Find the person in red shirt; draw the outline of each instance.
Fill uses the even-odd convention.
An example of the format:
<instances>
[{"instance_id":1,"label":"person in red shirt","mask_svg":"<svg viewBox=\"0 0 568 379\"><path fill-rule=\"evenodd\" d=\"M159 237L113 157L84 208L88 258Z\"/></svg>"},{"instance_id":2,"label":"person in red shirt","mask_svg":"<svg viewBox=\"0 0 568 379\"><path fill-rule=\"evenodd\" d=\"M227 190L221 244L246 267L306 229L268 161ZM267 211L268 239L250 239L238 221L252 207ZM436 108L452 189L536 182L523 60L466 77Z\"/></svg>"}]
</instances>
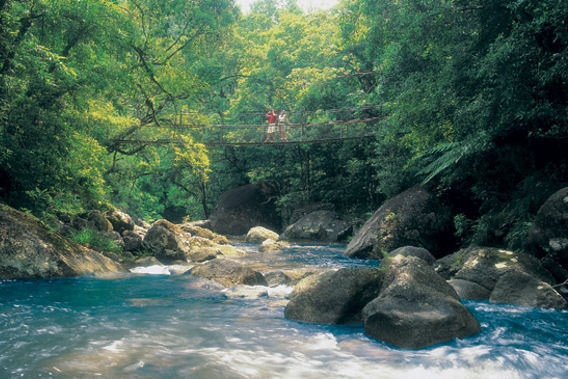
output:
<instances>
[{"instance_id":1,"label":"person in red shirt","mask_svg":"<svg viewBox=\"0 0 568 379\"><path fill-rule=\"evenodd\" d=\"M269 125L268 124L267 134L266 138L264 142L268 142L269 138L273 141L271 142L276 142L275 136L276 128L276 123L278 116L274 109L271 110L271 111L267 113L265 117L267 118Z\"/></svg>"}]
</instances>

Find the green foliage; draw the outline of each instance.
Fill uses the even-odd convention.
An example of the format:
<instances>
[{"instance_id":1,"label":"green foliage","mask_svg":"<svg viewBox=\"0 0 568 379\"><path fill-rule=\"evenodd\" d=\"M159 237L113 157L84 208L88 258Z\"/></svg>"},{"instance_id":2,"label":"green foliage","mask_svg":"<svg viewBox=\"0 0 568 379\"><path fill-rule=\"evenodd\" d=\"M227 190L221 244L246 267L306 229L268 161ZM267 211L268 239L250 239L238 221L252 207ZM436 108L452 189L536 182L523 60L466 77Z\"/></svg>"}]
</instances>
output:
<instances>
[{"instance_id":1,"label":"green foliage","mask_svg":"<svg viewBox=\"0 0 568 379\"><path fill-rule=\"evenodd\" d=\"M563 1L511 0L496 3L488 0L345 0L334 10L303 14L293 1L259 1L243 16L230 0L159 0L89 1L53 0L17 1L0 2L0 195L9 204L30 209L35 215L78 212L113 204L145 219L160 219L169 207L187 208L190 219L207 218L221 192L257 180L274 180L280 187L278 206L285 219L294 209L313 202L333 203L340 212L362 216L377 208L382 201L419 182L438 192L452 208L457 235L463 243L479 243L521 248L530 220L546 196L568 182L566 142L568 119L568 10ZM179 129L179 124L265 124L263 113L272 107L285 110L295 125L380 116L386 119L366 125L289 128L289 139L320 138L341 133L369 132L377 136L364 141L338 143L207 149L200 141L219 137L216 130ZM234 129L222 135L225 141L261 140L264 129ZM177 138L183 144L169 146L115 143L114 139L151 140ZM367 103L377 108L358 109Z\"/></svg>"},{"instance_id":2,"label":"green foliage","mask_svg":"<svg viewBox=\"0 0 568 379\"><path fill-rule=\"evenodd\" d=\"M74 231L71 235L71 239L77 243L97 251L106 252L111 252L119 254L122 253L122 249L118 243L102 233L89 227L83 229L78 231Z\"/></svg>"}]
</instances>

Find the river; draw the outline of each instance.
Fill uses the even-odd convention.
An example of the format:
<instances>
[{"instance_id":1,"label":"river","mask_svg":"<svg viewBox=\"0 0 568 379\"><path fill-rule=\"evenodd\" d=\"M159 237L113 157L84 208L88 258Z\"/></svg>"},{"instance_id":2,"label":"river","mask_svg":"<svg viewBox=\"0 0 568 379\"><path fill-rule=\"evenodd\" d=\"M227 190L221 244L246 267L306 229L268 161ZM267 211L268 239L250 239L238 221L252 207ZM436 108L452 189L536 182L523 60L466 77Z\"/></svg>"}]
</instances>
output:
<instances>
[{"instance_id":1,"label":"river","mask_svg":"<svg viewBox=\"0 0 568 379\"><path fill-rule=\"evenodd\" d=\"M130 377L135 378L176 377L203 378L408 378L568 378L568 312L521 307L476 301L463 301L481 324L482 332L475 336L419 350L400 349L364 336L362 325L338 326L308 324L285 319L283 313L290 287L259 288L260 297L234 297L229 292L186 275L166 275L166 267L153 271L161 274L126 274L102 278L88 277L42 280L0 280L0 377ZM255 246L240 246L250 251L247 261L283 267L331 268L376 265L376 261L351 260L342 256L342 247L297 246L281 254L259 254Z\"/></svg>"}]
</instances>

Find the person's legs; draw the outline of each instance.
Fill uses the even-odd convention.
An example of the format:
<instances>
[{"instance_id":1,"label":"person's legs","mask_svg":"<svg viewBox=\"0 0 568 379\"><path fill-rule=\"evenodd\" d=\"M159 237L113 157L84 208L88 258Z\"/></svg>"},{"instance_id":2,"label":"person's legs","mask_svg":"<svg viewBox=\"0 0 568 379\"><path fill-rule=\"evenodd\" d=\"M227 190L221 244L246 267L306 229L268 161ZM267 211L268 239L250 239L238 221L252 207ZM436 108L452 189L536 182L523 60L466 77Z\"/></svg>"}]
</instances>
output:
<instances>
[{"instance_id":1,"label":"person's legs","mask_svg":"<svg viewBox=\"0 0 568 379\"><path fill-rule=\"evenodd\" d=\"M275 142L275 125L273 124L269 124L269 126L267 130L267 136L264 142L266 143L270 139L272 139L272 142Z\"/></svg>"}]
</instances>

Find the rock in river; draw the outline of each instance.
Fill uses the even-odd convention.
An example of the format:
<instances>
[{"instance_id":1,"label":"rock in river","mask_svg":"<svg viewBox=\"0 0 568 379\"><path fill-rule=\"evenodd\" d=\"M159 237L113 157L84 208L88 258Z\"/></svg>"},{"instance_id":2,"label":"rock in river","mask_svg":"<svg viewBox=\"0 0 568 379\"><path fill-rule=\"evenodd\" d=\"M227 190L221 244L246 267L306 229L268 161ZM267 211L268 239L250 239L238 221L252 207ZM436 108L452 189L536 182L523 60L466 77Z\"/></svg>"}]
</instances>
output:
<instances>
[{"instance_id":1,"label":"rock in river","mask_svg":"<svg viewBox=\"0 0 568 379\"><path fill-rule=\"evenodd\" d=\"M175 225L164 219L154 222L146 234L143 243L144 248L152 252L152 254L162 262L169 263L177 260L181 260L185 261L187 258L189 236Z\"/></svg>"},{"instance_id":2,"label":"rock in river","mask_svg":"<svg viewBox=\"0 0 568 379\"><path fill-rule=\"evenodd\" d=\"M345 220L340 219L338 215L334 212L329 210L319 210L305 215L293 224L287 227L282 235L281 239L294 241L301 240L328 242L335 242L344 240L352 234L353 226Z\"/></svg>"},{"instance_id":3,"label":"rock in river","mask_svg":"<svg viewBox=\"0 0 568 379\"><path fill-rule=\"evenodd\" d=\"M382 288L379 296L364 307L363 313L365 332L372 337L382 340L396 346L406 348L420 348L444 342L456 338L463 338L480 332L480 325L460 301L456 293L446 281L435 272L433 268L420 258L398 255L381 263L381 267L386 270Z\"/></svg>"},{"instance_id":4,"label":"rock in river","mask_svg":"<svg viewBox=\"0 0 568 379\"><path fill-rule=\"evenodd\" d=\"M512 270L501 276L495 286L490 297L490 302L496 302L541 308L546 308L567 309L568 305L566 301L551 285L536 278L522 271Z\"/></svg>"},{"instance_id":5,"label":"rock in river","mask_svg":"<svg viewBox=\"0 0 568 379\"><path fill-rule=\"evenodd\" d=\"M553 279L550 273L546 271L538 259L523 253L488 247L469 247L438 260L435 265L435 269L440 275L446 279L458 279L475 283L483 287L489 291L492 291L500 277L509 271L516 270L524 272L543 281L551 283Z\"/></svg>"},{"instance_id":6,"label":"rock in river","mask_svg":"<svg viewBox=\"0 0 568 379\"><path fill-rule=\"evenodd\" d=\"M190 274L197 277L214 281L221 284L226 287L231 287L238 284L267 286L268 284L263 275L259 272L251 269L237 262L227 259L216 259L194 267L190 272Z\"/></svg>"},{"instance_id":7,"label":"rock in river","mask_svg":"<svg viewBox=\"0 0 568 379\"><path fill-rule=\"evenodd\" d=\"M307 322L333 324L341 324L361 322L361 311L366 304L378 295L381 284L381 272L376 268L345 268L337 271L328 271L319 275L313 275L304 279L298 283L285 310L285 317L292 319Z\"/></svg>"},{"instance_id":8,"label":"rock in river","mask_svg":"<svg viewBox=\"0 0 568 379\"><path fill-rule=\"evenodd\" d=\"M245 238L245 242L253 244L260 244L266 240L269 239L276 241L279 239L279 234L271 230L261 226L255 226L249 230Z\"/></svg>"}]
</instances>

